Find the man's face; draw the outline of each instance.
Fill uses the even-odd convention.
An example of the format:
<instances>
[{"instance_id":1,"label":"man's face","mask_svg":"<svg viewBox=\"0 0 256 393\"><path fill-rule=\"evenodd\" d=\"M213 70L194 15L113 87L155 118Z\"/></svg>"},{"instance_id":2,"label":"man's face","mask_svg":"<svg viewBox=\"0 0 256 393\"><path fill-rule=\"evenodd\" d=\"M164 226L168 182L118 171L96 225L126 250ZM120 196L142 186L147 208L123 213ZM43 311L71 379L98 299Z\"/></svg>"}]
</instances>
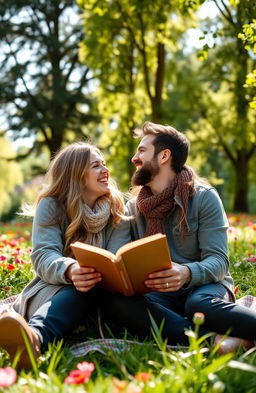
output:
<instances>
[{"instance_id":1,"label":"man's face","mask_svg":"<svg viewBox=\"0 0 256 393\"><path fill-rule=\"evenodd\" d=\"M136 153L131 160L137 169L132 178L132 185L146 185L150 183L153 179L159 172L160 168L156 157L154 157L155 149L153 143L155 136L151 135L145 135L142 139L137 149Z\"/></svg>"}]
</instances>

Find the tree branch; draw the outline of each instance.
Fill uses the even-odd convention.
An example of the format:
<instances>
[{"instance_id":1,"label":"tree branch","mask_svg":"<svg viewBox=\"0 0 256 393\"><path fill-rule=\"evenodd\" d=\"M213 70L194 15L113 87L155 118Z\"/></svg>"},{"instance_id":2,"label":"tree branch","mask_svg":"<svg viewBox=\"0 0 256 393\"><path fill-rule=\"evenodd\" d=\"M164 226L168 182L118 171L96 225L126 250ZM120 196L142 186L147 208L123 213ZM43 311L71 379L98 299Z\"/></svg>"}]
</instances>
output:
<instances>
[{"instance_id":1,"label":"tree branch","mask_svg":"<svg viewBox=\"0 0 256 393\"><path fill-rule=\"evenodd\" d=\"M218 5L219 0L213 0L216 6L219 10L223 17L230 23L235 26L236 25L233 19L229 9L227 8L226 4L224 4L223 0L220 0L225 9L227 13L226 14L222 8L221 8L219 4Z\"/></svg>"},{"instance_id":2,"label":"tree branch","mask_svg":"<svg viewBox=\"0 0 256 393\"><path fill-rule=\"evenodd\" d=\"M27 92L29 96L31 101L37 109L41 112L41 110L39 106L37 101L36 101L34 97L31 93L29 89L23 76L24 75L20 75L20 77ZM10 53L13 57L15 61L16 65L18 65L19 64L17 60L16 54L13 51L11 47L11 45L7 37L6 36L6 41L9 46L10 50Z\"/></svg>"},{"instance_id":3,"label":"tree branch","mask_svg":"<svg viewBox=\"0 0 256 393\"><path fill-rule=\"evenodd\" d=\"M120 13L121 13L123 22L125 22L124 25L124 27L128 30L132 37L134 43L136 47L141 53L142 49L140 45L136 40L135 35L131 26L128 22L128 19L126 15L123 11L122 7L118 0L116 0L116 3Z\"/></svg>"}]
</instances>

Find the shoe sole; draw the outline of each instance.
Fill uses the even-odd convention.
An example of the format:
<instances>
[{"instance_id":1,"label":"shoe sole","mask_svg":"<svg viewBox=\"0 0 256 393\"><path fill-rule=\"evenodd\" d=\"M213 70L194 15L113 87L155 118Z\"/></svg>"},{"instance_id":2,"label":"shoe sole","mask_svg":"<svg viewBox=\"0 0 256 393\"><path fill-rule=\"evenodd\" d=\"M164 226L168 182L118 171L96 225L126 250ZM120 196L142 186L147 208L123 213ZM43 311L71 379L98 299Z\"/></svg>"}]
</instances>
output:
<instances>
[{"instance_id":1,"label":"shoe sole","mask_svg":"<svg viewBox=\"0 0 256 393\"><path fill-rule=\"evenodd\" d=\"M21 328L25 334L30 344L30 340L27 333L25 329L20 322L13 318L8 316L0 319L0 329L1 333L0 342L0 347L6 350L10 356L12 362L18 352L20 352L20 356L18 362L19 366L26 368L31 367L31 363L23 337ZM33 350L31 347L32 352L33 354Z\"/></svg>"}]
</instances>

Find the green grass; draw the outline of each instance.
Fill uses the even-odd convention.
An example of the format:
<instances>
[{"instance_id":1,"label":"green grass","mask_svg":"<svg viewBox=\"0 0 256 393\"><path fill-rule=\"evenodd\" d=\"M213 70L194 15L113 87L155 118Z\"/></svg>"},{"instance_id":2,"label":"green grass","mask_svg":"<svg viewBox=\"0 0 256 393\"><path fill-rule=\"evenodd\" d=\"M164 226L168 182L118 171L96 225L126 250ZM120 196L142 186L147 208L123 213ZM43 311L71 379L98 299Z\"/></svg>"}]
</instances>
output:
<instances>
[{"instance_id":1,"label":"green grass","mask_svg":"<svg viewBox=\"0 0 256 393\"><path fill-rule=\"evenodd\" d=\"M18 370L18 378L12 386L2 389L6 392L22 392L26 393L53 392L81 392L114 393L122 392L133 393L162 393L167 392L176 393L205 392L256 393L256 352L252 350L245 353L239 351L233 355L219 356L206 340L197 338L196 332L190 332L190 347L186 350L166 350L166 343L162 341L159 329L154 326L153 333L155 339L131 345L129 351L117 352L108 350L105 355L98 352L91 352L84 358L74 358L68 349L67 342L54 344L50 346L48 351L42 355L33 370ZM30 233L31 229L30 225L24 223L16 226L1 226L0 239L0 293L3 298L19 292L33 276L32 267L29 260L31 241ZM230 269L234 278L237 289L236 298L249 294L256 296L256 221L255 217L243 216L230 216L229 247L231 265ZM70 371L76 369L77 363L85 361L94 363L95 368L88 382L77 385L69 385L64 382ZM105 325L99 326L90 323L86 329L77 333L77 337L83 340L98 336L101 329L105 337L110 337L111 333ZM0 367L5 367L11 364L8 357L3 351L0 355ZM134 376L142 371L150 374L150 378L147 382L140 381ZM119 338L135 339L124 332Z\"/></svg>"}]
</instances>

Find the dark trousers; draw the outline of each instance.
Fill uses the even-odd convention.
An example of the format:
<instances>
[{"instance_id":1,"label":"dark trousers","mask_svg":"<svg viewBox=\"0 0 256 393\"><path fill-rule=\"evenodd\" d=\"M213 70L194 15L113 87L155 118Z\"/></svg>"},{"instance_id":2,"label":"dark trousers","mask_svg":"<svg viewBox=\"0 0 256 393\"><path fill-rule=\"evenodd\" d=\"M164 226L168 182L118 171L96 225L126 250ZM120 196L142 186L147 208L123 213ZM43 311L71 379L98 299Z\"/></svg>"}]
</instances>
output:
<instances>
[{"instance_id":1,"label":"dark trousers","mask_svg":"<svg viewBox=\"0 0 256 393\"><path fill-rule=\"evenodd\" d=\"M205 316L205 322L200 331L200 335L210 332L214 332L220 334L226 334L229 330L229 335L243 338L251 340L256 340L256 313L248 308L232 302L228 291L222 284L215 283L189 289L184 289L174 292L153 292L143 296L126 297L122 295L108 295L109 298L105 297L105 303L104 310L110 318L120 325L127 327L131 332L140 335L149 335L151 328L151 323L148 313L149 311L158 325L164 320L163 337L168 339L168 344L187 344L188 340L183 330L194 328L192 320L195 312L202 312Z\"/></svg>"},{"instance_id":2,"label":"dark trousers","mask_svg":"<svg viewBox=\"0 0 256 393\"><path fill-rule=\"evenodd\" d=\"M72 333L75 328L81 324L85 323L86 319L90 316L96 315L100 296L101 298L101 292L96 289L93 289L86 293L77 291L74 286L66 286L58 291L53 297L39 308L29 321L29 326L35 330L39 337L42 344L42 351L46 350L48 346L48 343L52 343L54 339L59 340L65 336Z\"/></svg>"},{"instance_id":3,"label":"dark trousers","mask_svg":"<svg viewBox=\"0 0 256 393\"><path fill-rule=\"evenodd\" d=\"M205 323L201 329L200 334L212 331L217 333L224 334L229 330L231 335L252 340L256 340L256 313L247 308L229 301L229 293L223 285L217 283L206 285L196 288L164 293L155 292L142 296L127 297L119 294L112 294L95 288L86 293L79 292L72 286L65 287L55 294L50 300L40 307L29 321L29 325L36 331L42 343L42 350L46 349L49 343L56 339L58 340L71 333L79 324L83 324L89 316L95 315L99 306L106 320L119 326L127 328L131 333L143 337L150 335L151 327L149 312L159 327L164 318L164 325L162 333L163 337L168 339L168 344L187 344L187 337L184 333L184 329L193 329L192 319L195 312L203 312L205 316Z\"/></svg>"}]
</instances>

